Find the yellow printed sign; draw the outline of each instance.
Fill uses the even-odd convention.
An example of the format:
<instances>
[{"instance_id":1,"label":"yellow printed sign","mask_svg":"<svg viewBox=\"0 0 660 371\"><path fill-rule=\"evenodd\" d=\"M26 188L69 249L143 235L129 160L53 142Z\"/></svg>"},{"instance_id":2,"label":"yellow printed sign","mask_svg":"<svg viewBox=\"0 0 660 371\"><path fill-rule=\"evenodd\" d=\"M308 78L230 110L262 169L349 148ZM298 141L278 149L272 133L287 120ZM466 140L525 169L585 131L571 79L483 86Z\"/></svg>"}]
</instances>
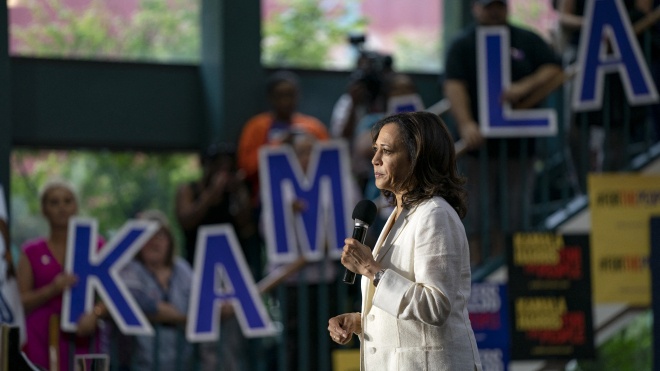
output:
<instances>
[{"instance_id":1,"label":"yellow printed sign","mask_svg":"<svg viewBox=\"0 0 660 371\"><path fill-rule=\"evenodd\" d=\"M560 257L559 253L564 246L563 236L546 233L516 233L513 238L514 252L514 265L555 265L559 263Z\"/></svg>"},{"instance_id":2,"label":"yellow printed sign","mask_svg":"<svg viewBox=\"0 0 660 371\"><path fill-rule=\"evenodd\" d=\"M549 232L521 232L515 233L507 255L508 275L508 292L511 311L511 359L518 360L557 358L567 359L582 358L593 358L594 354L589 240L587 235L560 235Z\"/></svg>"},{"instance_id":3,"label":"yellow printed sign","mask_svg":"<svg viewBox=\"0 0 660 371\"><path fill-rule=\"evenodd\" d=\"M332 353L333 367L333 371L360 371L360 353L359 349L341 349L339 350L334 350Z\"/></svg>"},{"instance_id":4,"label":"yellow printed sign","mask_svg":"<svg viewBox=\"0 0 660 371\"><path fill-rule=\"evenodd\" d=\"M650 216L660 214L660 176L655 176L632 174L591 174L588 179L589 195L589 206L591 214L591 264L594 303L626 303L632 305L649 306L651 289L649 262L650 252Z\"/></svg>"},{"instance_id":5,"label":"yellow printed sign","mask_svg":"<svg viewBox=\"0 0 660 371\"><path fill-rule=\"evenodd\" d=\"M544 297L523 297L514 299L516 316L515 321L515 327L517 331L547 331L551 330L558 331L563 327L563 318L567 311L566 299L563 297Z\"/></svg>"}]
</instances>

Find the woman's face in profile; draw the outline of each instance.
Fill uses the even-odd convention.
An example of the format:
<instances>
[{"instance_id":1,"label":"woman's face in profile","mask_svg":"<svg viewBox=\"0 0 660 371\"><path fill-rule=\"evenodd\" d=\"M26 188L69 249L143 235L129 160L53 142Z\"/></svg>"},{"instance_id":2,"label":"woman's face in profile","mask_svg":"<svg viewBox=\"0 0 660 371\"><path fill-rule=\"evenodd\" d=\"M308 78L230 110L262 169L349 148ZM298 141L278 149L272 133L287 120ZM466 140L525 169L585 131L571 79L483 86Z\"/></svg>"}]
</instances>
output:
<instances>
[{"instance_id":1,"label":"woman's face in profile","mask_svg":"<svg viewBox=\"0 0 660 371\"><path fill-rule=\"evenodd\" d=\"M374 155L372 159L372 163L374 167L375 183L378 189L390 191L398 195L404 193L397 188L405 179L410 170L411 163L405 146L400 134L400 130L396 124L391 123L383 126L380 131L373 145Z\"/></svg>"},{"instance_id":2,"label":"woman's face in profile","mask_svg":"<svg viewBox=\"0 0 660 371\"><path fill-rule=\"evenodd\" d=\"M78 209L77 202L73 193L69 189L62 187L56 187L47 191L44 197L42 208L43 215L48 221L51 226L56 227L64 227L68 225L69 219L77 213Z\"/></svg>"}]
</instances>

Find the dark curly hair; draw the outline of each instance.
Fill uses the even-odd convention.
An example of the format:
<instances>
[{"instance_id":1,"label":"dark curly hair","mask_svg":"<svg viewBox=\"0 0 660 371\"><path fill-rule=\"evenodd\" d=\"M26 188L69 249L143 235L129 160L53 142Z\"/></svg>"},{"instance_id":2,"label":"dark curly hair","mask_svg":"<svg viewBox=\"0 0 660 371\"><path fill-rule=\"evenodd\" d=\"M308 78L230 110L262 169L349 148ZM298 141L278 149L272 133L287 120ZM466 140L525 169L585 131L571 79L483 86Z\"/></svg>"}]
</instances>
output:
<instances>
[{"instance_id":1,"label":"dark curly hair","mask_svg":"<svg viewBox=\"0 0 660 371\"><path fill-rule=\"evenodd\" d=\"M411 163L410 172L398 187L407 191L402 198L403 207L409 208L435 196L441 196L453 207L462 219L467 213L467 194L464 188L465 178L458 174L453 140L446 126L439 116L428 112L399 113L382 119L371 128L372 140L374 144L383 126L387 124L395 124L399 129ZM397 203L392 192L383 190L383 194L393 206Z\"/></svg>"}]
</instances>

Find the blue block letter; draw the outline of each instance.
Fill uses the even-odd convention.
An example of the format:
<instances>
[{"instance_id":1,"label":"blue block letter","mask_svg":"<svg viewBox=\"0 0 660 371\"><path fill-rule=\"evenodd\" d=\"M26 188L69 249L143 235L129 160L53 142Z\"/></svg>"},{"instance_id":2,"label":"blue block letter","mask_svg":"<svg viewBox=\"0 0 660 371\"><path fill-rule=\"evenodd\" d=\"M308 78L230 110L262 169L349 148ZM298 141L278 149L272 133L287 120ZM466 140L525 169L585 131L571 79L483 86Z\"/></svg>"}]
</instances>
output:
<instances>
[{"instance_id":1,"label":"blue block letter","mask_svg":"<svg viewBox=\"0 0 660 371\"><path fill-rule=\"evenodd\" d=\"M341 141L317 143L313 150L307 175L304 174L290 146L270 147L262 147L259 152L260 164L261 193L263 206L262 219L265 230L269 261L275 263L286 263L294 260L299 256L298 245L307 261L319 261L324 257L323 251L327 243L330 257L336 259L340 257L344 239L350 235L352 224L350 217L350 203L351 199L350 174L346 144ZM307 209L294 215L291 205L295 199L304 199Z\"/></svg>"},{"instance_id":2,"label":"blue block letter","mask_svg":"<svg viewBox=\"0 0 660 371\"><path fill-rule=\"evenodd\" d=\"M486 137L552 136L556 134L556 112L551 109L539 109L513 110L508 102L501 102L502 92L511 85L510 37L507 27L479 27L477 40L478 66L479 121L481 130Z\"/></svg>"},{"instance_id":3,"label":"blue block letter","mask_svg":"<svg viewBox=\"0 0 660 371\"><path fill-rule=\"evenodd\" d=\"M219 334L220 306L223 302L231 303L245 337L255 337L272 335L276 331L259 296L258 291L244 257L232 226L228 224L203 226L199 228L194 266L193 283L186 330L187 339L192 342L217 340Z\"/></svg>"},{"instance_id":4,"label":"blue block letter","mask_svg":"<svg viewBox=\"0 0 660 371\"><path fill-rule=\"evenodd\" d=\"M107 307L122 333L132 335L153 335L153 329L119 276L119 272L158 229L158 224L151 221L128 221L116 235L97 252L97 220L78 218L72 218L69 224L67 253L65 271L74 273L78 278L77 284L63 293L62 326L63 331L75 331L77 327L77 320L84 313L91 310L93 306L95 289Z\"/></svg>"},{"instance_id":5,"label":"blue block letter","mask_svg":"<svg viewBox=\"0 0 660 371\"><path fill-rule=\"evenodd\" d=\"M576 80L576 87L573 98L573 108L577 111L599 110L602 106L605 73L619 72L627 98L631 105L641 105L653 103L658 101L658 93L652 79L633 31L625 8L620 0L591 0L586 2L585 23L579 45L578 64Z\"/></svg>"}]
</instances>

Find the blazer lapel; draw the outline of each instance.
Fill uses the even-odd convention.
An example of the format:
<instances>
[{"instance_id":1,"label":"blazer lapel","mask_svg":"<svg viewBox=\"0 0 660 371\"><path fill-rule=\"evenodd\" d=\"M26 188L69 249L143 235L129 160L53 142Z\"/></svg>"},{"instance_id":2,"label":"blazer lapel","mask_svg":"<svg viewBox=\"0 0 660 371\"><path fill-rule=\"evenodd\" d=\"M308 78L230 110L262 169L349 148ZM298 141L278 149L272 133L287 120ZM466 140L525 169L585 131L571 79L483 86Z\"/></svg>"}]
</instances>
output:
<instances>
[{"instance_id":1,"label":"blazer lapel","mask_svg":"<svg viewBox=\"0 0 660 371\"><path fill-rule=\"evenodd\" d=\"M387 235L384 237L384 241L377 251L375 249L375 260L380 262L390 249L405 227L408 222L408 217L410 214L410 210L404 208ZM394 217L396 210L391 214L386 225L388 225Z\"/></svg>"},{"instance_id":2,"label":"blazer lapel","mask_svg":"<svg viewBox=\"0 0 660 371\"><path fill-rule=\"evenodd\" d=\"M372 251L372 255L375 257L377 256L380 249L383 243L387 236L383 233L381 233ZM388 228L394 217L396 209L390 215L384 226L384 228Z\"/></svg>"}]
</instances>

